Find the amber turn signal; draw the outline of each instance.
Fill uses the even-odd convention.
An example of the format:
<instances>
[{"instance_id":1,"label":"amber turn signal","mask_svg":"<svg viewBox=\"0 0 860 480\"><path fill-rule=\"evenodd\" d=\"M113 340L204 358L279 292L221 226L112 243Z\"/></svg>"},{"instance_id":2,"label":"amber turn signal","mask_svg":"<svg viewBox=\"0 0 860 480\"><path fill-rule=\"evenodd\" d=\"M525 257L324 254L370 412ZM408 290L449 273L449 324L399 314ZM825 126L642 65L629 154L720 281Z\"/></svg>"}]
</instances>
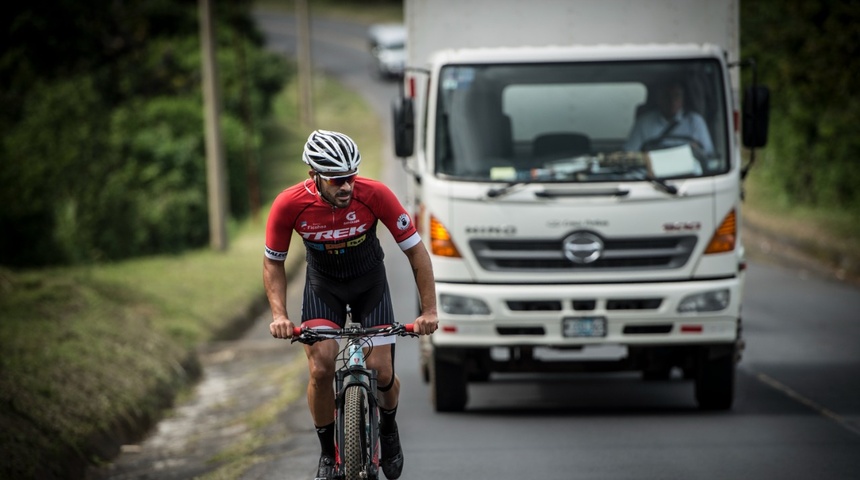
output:
<instances>
[{"instance_id":1,"label":"amber turn signal","mask_svg":"<svg viewBox=\"0 0 860 480\"><path fill-rule=\"evenodd\" d=\"M737 237L737 226L736 213L733 208L726 216L721 224L714 234L704 253L709 254L730 252L734 250Z\"/></svg>"},{"instance_id":2,"label":"amber turn signal","mask_svg":"<svg viewBox=\"0 0 860 480\"><path fill-rule=\"evenodd\" d=\"M432 254L439 256L450 257L461 257L456 247L453 242L449 233L442 223L432 215L430 217L430 228L431 250Z\"/></svg>"}]
</instances>

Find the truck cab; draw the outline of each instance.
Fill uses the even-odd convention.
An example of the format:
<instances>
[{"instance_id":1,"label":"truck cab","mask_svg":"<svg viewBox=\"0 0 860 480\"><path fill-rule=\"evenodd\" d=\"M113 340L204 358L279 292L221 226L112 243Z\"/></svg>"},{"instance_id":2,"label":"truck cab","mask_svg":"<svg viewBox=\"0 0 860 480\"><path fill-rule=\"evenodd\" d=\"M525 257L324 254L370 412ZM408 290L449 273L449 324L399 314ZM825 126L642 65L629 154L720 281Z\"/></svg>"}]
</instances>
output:
<instances>
[{"instance_id":1,"label":"truck cab","mask_svg":"<svg viewBox=\"0 0 860 480\"><path fill-rule=\"evenodd\" d=\"M414 174L413 197L418 225L433 260L441 328L425 342L423 360L437 411L456 411L466 408L469 382L492 380L492 373L525 372L638 370L647 379L668 378L674 371L695 381L695 397L702 408L729 409L734 395L734 369L741 351L741 302L745 265L739 227L741 219L741 134L736 82L722 46L707 43L537 46L440 49L429 58L429 68L412 76L394 111L396 148Z\"/></svg>"}]
</instances>

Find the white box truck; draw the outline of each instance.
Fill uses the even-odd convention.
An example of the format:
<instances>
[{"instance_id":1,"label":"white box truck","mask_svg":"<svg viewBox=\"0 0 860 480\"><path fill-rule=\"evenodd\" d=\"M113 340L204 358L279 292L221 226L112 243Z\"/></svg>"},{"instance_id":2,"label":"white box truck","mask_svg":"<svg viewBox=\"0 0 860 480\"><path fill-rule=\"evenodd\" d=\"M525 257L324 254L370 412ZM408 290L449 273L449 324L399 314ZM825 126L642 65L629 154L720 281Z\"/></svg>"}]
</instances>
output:
<instances>
[{"instance_id":1,"label":"white box truck","mask_svg":"<svg viewBox=\"0 0 860 480\"><path fill-rule=\"evenodd\" d=\"M746 263L740 237L742 178L750 163L742 161L741 142L752 148L763 146L767 135L768 90L754 84L740 101L739 0L405 0L408 57L402 92L393 107L395 149L414 178L409 190L418 226L431 254L437 283L440 329L423 343L422 356L437 411L458 411L467 407L469 382L492 380L504 372L640 371L645 379L664 379L674 375L694 380L695 398L702 409L729 409L734 397L735 366L741 352L741 300Z\"/></svg>"}]
</instances>

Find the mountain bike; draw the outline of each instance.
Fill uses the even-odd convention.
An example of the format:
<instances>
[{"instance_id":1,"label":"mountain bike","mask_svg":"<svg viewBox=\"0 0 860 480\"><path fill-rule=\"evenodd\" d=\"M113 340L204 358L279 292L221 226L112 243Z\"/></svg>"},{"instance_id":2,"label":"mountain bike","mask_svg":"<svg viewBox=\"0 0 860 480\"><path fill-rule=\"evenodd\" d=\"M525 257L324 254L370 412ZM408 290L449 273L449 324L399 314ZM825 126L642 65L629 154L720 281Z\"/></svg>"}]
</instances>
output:
<instances>
[{"instance_id":1,"label":"mountain bike","mask_svg":"<svg viewBox=\"0 0 860 480\"><path fill-rule=\"evenodd\" d=\"M335 478L346 480L378 480L380 463L379 428L379 411L377 395L377 372L365 366L365 348L368 356L372 351L371 338L378 336L419 336L413 332L413 324L396 324L388 326L364 328L360 324L351 322L349 314L344 328L310 328L295 327L291 343L298 342L309 345L327 339L348 339L337 355L340 365L335 375L336 415L336 443Z\"/></svg>"}]
</instances>

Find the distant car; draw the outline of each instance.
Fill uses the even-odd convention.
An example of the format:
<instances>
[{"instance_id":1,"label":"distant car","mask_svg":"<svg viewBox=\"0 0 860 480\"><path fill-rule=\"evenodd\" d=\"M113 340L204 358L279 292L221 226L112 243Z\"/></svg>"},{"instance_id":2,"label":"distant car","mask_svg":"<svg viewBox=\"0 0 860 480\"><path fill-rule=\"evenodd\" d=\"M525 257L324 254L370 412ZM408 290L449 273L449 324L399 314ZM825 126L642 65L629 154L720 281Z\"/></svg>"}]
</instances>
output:
<instances>
[{"instance_id":1,"label":"distant car","mask_svg":"<svg viewBox=\"0 0 860 480\"><path fill-rule=\"evenodd\" d=\"M375 24L369 27L368 32L369 47L374 60L376 72L383 78L389 78L401 75L403 73L406 57L406 30L403 24L393 23L389 24Z\"/></svg>"}]
</instances>

